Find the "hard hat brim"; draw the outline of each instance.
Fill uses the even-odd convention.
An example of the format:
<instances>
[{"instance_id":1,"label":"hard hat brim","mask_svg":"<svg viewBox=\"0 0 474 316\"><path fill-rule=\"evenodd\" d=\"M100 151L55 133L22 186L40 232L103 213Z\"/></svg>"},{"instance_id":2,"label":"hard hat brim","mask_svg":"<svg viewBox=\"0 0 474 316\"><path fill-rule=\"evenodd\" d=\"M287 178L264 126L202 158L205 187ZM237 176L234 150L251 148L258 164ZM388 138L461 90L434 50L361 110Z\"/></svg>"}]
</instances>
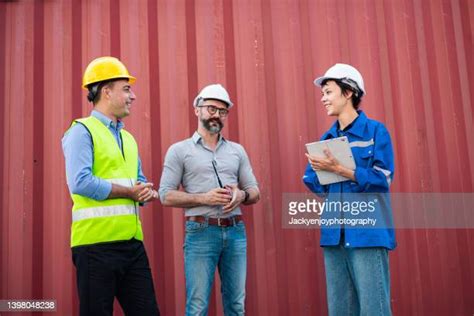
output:
<instances>
[{"instance_id":1,"label":"hard hat brim","mask_svg":"<svg viewBox=\"0 0 474 316\"><path fill-rule=\"evenodd\" d=\"M222 99L213 97L214 98L202 98L200 99L204 101L207 100L216 100L222 102L226 104L228 109L230 109L233 105L234 104L230 101L227 101ZM199 102L200 97L199 96L195 98L193 102L193 107L197 107Z\"/></svg>"},{"instance_id":2,"label":"hard hat brim","mask_svg":"<svg viewBox=\"0 0 474 316\"><path fill-rule=\"evenodd\" d=\"M341 80L341 78L336 78L328 76L324 76L322 77L316 78L313 82L315 86L321 87L323 82L327 80ZM364 95L366 94L365 89L360 88L362 87L357 86L357 87L362 93L362 95Z\"/></svg>"},{"instance_id":3,"label":"hard hat brim","mask_svg":"<svg viewBox=\"0 0 474 316\"><path fill-rule=\"evenodd\" d=\"M87 87L92 84L98 83L104 81L108 81L116 79L128 79L128 80L130 84L134 84L136 80L136 78L130 75L129 76L123 75L116 75L118 76L113 76L104 80L92 80L89 82L83 84L83 89L88 90L88 88Z\"/></svg>"},{"instance_id":4,"label":"hard hat brim","mask_svg":"<svg viewBox=\"0 0 474 316\"><path fill-rule=\"evenodd\" d=\"M327 77L323 76L323 77L316 78L313 82L315 86L321 87L323 81L331 79L336 80L337 80L337 78Z\"/></svg>"}]
</instances>

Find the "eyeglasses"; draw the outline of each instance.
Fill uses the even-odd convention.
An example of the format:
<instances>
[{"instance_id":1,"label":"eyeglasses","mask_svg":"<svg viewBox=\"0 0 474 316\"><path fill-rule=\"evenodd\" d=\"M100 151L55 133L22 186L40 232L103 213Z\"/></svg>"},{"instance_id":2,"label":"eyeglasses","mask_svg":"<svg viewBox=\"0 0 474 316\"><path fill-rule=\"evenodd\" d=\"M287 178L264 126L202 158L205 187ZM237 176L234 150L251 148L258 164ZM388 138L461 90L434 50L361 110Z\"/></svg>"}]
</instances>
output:
<instances>
[{"instance_id":1,"label":"eyeglasses","mask_svg":"<svg viewBox=\"0 0 474 316\"><path fill-rule=\"evenodd\" d=\"M221 108L217 108L216 106L210 105L205 105L201 106L197 106L201 108L203 107L207 107L207 110L210 115L214 115L217 111L219 112L219 116L221 117L225 117L229 114L229 110Z\"/></svg>"}]
</instances>

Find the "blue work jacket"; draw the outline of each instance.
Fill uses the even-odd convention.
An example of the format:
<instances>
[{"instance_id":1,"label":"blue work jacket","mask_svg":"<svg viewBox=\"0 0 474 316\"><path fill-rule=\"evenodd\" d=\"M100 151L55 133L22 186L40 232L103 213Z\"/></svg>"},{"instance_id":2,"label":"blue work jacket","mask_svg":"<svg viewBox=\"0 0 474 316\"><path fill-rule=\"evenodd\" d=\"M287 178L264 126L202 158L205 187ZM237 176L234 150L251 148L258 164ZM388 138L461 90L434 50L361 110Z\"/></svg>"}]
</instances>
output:
<instances>
[{"instance_id":1,"label":"blue work jacket","mask_svg":"<svg viewBox=\"0 0 474 316\"><path fill-rule=\"evenodd\" d=\"M393 151L389 132L383 124L368 118L362 111L358 111L359 115L351 125L343 131L338 130L339 126L337 120L333 125L320 139L325 140L347 135L356 166L355 171L355 181L350 180L327 185L321 185L315 172L308 163L303 179L304 184L314 193L321 197L331 200L338 200L345 194L353 199L361 198L368 199L375 196L377 208L374 216L377 217L377 228L369 227L360 227L352 228L348 226L333 225L329 227L321 226L320 246L335 246L341 242L341 230L343 231L344 241L344 246L353 248L360 247L384 247L391 250L395 248L396 244L389 193L389 188L393 179L394 167ZM323 212L322 217L348 216L342 212L333 213Z\"/></svg>"}]
</instances>

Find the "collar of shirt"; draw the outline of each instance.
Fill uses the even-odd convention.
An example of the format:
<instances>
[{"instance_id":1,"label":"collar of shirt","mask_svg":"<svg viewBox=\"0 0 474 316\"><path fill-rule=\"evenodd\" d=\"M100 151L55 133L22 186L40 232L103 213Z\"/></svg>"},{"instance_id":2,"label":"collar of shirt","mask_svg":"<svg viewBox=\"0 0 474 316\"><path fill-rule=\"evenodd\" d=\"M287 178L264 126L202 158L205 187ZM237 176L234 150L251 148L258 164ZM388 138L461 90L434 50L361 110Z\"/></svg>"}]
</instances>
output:
<instances>
[{"instance_id":1,"label":"collar of shirt","mask_svg":"<svg viewBox=\"0 0 474 316\"><path fill-rule=\"evenodd\" d=\"M355 135L359 137L363 137L364 131L366 127L367 123L367 117L363 111L359 110L356 112L359 114L358 117L345 128L344 131L345 132ZM329 130L327 135L329 135L333 137L334 138L338 137L339 125L339 123L336 119L336 121Z\"/></svg>"},{"instance_id":2,"label":"collar of shirt","mask_svg":"<svg viewBox=\"0 0 474 316\"><path fill-rule=\"evenodd\" d=\"M198 144L199 141L202 140L202 137L196 130L192 137L194 144ZM218 147L221 142L227 142L227 141L220 133L219 135L219 139L217 145Z\"/></svg>"},{"instance_id":3,"label":"collar of shirt","mask_svg":"<svg viewBox=\"0 0 474 316\"><path fill-rule=\"evenodd\" d=\"M93 116L103 123L107 127L117 131L117 132L121 130L124 126L124 124L122 121L118 120L116 126L115 124L112 120L102 113L96 110L92 110L91 115L92 116Z\"/></svg>"}]
</instances>

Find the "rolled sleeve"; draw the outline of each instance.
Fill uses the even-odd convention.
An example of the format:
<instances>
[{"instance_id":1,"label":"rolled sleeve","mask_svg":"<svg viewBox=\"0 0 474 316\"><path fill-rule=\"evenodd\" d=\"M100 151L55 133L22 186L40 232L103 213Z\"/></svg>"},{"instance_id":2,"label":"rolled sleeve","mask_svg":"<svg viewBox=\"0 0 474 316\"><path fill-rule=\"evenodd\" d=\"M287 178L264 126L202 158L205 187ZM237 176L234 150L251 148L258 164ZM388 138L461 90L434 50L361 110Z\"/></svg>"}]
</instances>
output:
<instances>
[{"instance_id":1,"label":"rolled sleeve","mask_svg":"<svg viewBox=\"0 0 474 316\"><path fill-rule=\"evenodd\" d=\"M166 194L171 190L176 190L178 189L182 179L184 167L182 166L184 165L182 159L179 158L176 146L171 146L168 151L165 157L159 190L160 199L162 203L165 201Z\"/></svg>"},{"instance_id":2,"label":"rolled sleeve","mask_svg":"<svg viewBox=\"0 0 474 316\"><path fill-rule=\"evenodd\" d=\"M254 174L252 168L249 157L248 156L245 150L242 146L239 146L241 151L240 153L241 155L240 163L239 168L239 185L240 189L245 190L252 188L254 188L258 190L258 183Z\"/></svg>"}]
</instances>

